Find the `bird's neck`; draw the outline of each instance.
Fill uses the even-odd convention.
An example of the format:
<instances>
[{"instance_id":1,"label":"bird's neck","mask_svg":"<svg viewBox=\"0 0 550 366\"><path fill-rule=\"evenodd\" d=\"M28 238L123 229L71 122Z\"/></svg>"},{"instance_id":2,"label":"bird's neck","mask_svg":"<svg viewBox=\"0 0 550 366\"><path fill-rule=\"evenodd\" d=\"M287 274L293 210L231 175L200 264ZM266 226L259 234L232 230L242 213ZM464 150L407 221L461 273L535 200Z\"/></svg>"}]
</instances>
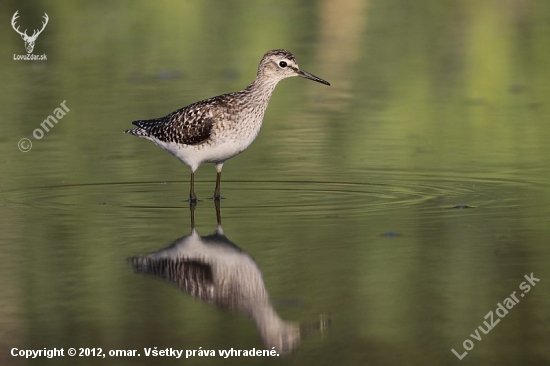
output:
<instances>
[{"instance_id":1,"label":"bird's neck","mask_svg":"<svg viewBox=\"0 0 550 366\"><path fill-rule=\"evenodd\" d=\"M279 81L279 80L266 77L262 75L258 75L253 83L249 85L246 89L250 94L253 98L251 99L259 101L267 105L274 90Z\"/></svg>"},{"instance_id":2,"label":"bird's neck","mask_svg":"<svg viewBox=\"0 0 550 366\"><path fill-rule=\"evenodd\" d=\"M285 321L279 317L272 307L267 307L257 311L256 311L253 317L265 347L271 349L272 346L280 353L287 353L291 352L296 348L300 341L300 331L299 324Z\"/></svg>"}]
</instances>

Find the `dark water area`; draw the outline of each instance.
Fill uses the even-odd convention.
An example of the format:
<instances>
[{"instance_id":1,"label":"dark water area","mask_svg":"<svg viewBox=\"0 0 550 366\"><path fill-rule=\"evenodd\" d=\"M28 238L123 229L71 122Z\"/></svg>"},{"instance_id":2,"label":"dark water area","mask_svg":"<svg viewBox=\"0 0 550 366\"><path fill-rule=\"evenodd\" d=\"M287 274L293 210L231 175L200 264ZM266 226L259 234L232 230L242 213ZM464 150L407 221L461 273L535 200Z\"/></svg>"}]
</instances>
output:
<instances>
[{"instance_id":1,"label":"dark water area","mask_svg":"<svg viewBox=\"0 0 550 366\"><path fill-rule=\"evenodd\" d=\"M185 1L87 3L54 1L5 2L0 8L2 51L0 55L2 126L0 141L0 361L1 365L201 365L258 364L319 365L550 365L550 164L550 2L525 0L489 1L325 1L287 2ZM122 133L134 120L159 117L183 106L214 95L242 89L253 80L260 57L274 47L292 50L302 68L331 82L331 87L296 78L280 82L272 98L259 136L249 149L224 165L220 211L211 199L215 183L215 169L206 163L196 172L197 205L192 229L188 168L153 144ZM22 38L8 26L17 9L21 28L35 29L46 11L50 21L36 41L34 54L47 54L47 61L15 61L13 55L26 54ZM27 359L11 355L14 350L65 349L65 357ZM219 356L219 350L270 350L274 347L281 356ZM146 356L146 348L183 350L183 358ZM64 103L68 110L48 132L40 124ZM67 357L70 348L102 349L103 356ZM109 350L136 350L136 356L109 356ZM216 356L198 356L198 350L215 351ZM27 145L17 145L25 137L33 146L25 153Z\"/></svg>"}]
</instances>

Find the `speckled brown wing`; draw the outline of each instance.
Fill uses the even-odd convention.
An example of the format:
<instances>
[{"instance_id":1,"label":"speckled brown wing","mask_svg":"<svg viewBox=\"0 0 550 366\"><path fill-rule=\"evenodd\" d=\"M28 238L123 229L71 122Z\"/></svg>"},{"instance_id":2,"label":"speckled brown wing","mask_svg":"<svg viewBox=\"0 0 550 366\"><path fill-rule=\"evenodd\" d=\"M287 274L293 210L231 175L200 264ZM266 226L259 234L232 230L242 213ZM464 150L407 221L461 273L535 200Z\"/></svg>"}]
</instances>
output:
<instances>
[{"instance_id":1,"label":"speckled brown wing","mask_svg":"<svg viewBox=\"0 0 550 366\"><path fill-rule=\"evenodd\" d=\"M159 258L137 257L133 257L128 259L133 266L136 273L154 275L167 280L175 284L182 290L190 295L206 301L213 301L214 283L212 265L195 260L180 258Z\"/></svg>"},{"instance_id":2,"label":"speckled brown wing","mask_svg":"<svg viewBox=\"0 0 550 366\"><path fill-rule=\"evenodd\" d=\"M139 136L152 137L163 142L172 142L180 144L195 145L202 143L210 137L214 123L215 117L211 115L211 111L207 112L203 109L197 108L194 104L174 112L164 117L150 120L140 120L131 122L138 127L125 132Z\"/></svg>"}]
</instances>

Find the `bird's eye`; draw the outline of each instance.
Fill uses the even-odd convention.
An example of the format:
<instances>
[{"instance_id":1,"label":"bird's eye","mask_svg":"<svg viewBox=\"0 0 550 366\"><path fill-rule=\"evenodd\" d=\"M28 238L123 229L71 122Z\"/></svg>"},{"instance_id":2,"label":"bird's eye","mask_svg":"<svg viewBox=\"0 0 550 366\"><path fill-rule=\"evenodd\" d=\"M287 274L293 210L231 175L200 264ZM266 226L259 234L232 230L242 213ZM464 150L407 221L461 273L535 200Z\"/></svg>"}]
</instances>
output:
<instances>
[{"instance_id":1,"label":"bird's eye","mask_svg":"<svg viewBox=\"0 0 550 366\"><path fill-rule=\"evenodd\" d=\"M279 65L281 68L285 68L287 65L288 64L284 61L280 61L279 64Z\"/></svg>"}]
</instances>

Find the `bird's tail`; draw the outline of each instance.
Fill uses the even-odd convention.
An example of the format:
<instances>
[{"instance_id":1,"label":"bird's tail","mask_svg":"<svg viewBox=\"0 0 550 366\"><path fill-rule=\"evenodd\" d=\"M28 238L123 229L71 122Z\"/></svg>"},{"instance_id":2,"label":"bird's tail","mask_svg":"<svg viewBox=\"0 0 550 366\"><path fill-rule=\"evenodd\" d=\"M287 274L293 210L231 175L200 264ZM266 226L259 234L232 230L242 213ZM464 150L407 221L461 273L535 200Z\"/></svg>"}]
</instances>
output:
<instances>
[{"instance_id":1,"label":"bird's tail","mask_svg":"<svg viewBox=\"0 0 550 366\"><path fill-rule=\"evenodd\" d=\"M123 132L140 137L151 137L151 133L149 132L165 120L162 118L156 118L158 119L144 120L137 120L132 122L133 125L138 126L135 128L129 129Z\"/></svg>"},{"instance_id":2,"label":"bird's tail","mask_svg":"<svg viewBox=\"0 0 550 366\"><path fill-rule=\"evenodd\" d=\"M125 133L133 135L140 137L148 136L147 132L141 128L137 127L139 128L134 128L126 130L123 132Z\"/></svg>"},{"instance_id":3,"label":"bird's tail","mask_svg":"<svg viewBox=\"0 0 550 366\"><path fill-rule=\"evenodd\" d=\"M145 137L149 136L149 134L146 129L146 123L150 121L146 120L136 120L131 123L139 127L126 130L124 132L128 134L134 135L140 137Z\"/></svg>"}]
</instances>

